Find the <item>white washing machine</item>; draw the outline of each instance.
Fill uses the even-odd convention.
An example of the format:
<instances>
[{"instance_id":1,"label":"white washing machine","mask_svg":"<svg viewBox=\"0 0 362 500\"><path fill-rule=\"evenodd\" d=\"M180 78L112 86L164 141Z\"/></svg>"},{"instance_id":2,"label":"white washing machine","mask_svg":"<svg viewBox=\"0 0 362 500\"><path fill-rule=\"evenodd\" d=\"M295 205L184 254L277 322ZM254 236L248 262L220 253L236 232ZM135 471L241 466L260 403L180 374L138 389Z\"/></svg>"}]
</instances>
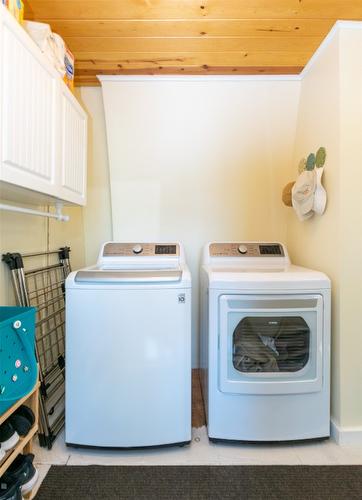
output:
<instances>
[{"instance_id":1,"label":"white washing machine","mask_svg":"<svg viewBox=\"0 0 362 500\"><path fill-rule=\"evenodd\" d=\"M330 280L323 273L291 265L286 248L280 243L247 242L243 243L210 243L205 247L201 272L201 372L203 395L206 409L209 438L213 440L262 441L286 441L328 437L330 433Z\"/></svg>"},{"instance_id":2,"label":"white washing machine","mask_svg":"<svg viewBox=\"0 0 362 500\"><path fill-rule=\"evenodd\" d=\"M66 281L66 441L68 445L127 448L183 444L189 443L191 439L191 279L182 245L178 243L124 243L108 242L102 246L96 266L71 273Z\"/></svg>"}]
</instances>

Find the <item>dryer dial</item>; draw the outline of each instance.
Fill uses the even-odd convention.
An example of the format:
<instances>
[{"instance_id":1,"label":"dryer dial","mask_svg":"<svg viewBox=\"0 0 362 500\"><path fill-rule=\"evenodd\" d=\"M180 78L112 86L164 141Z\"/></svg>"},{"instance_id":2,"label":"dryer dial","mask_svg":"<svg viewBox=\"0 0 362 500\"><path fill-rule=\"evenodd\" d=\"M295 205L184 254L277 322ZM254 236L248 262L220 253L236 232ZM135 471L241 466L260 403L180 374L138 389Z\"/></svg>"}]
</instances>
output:
<instances>
[{"instance_id":1,"label":"dryer dial","mask_svg":"<svg viewBox=\"0 0 362 500\"><path fill-rule=\"evenodd\" d=\"M140 244L136 244L133 248L133 252L134 254L138 254L142 253L143 249L143 248Z\"/></svg>"},{"instance_id":2,"label":"dryer dial","mask_svg":"<svg viewBox=\"0 0 362 500\"><path fill-rule=\"evenodd\" d=\"M243 255L247 253L247 249L248 250L246 245L239 245L238 250L239 253L243 254Z\"/></svg>"}]
</instances>

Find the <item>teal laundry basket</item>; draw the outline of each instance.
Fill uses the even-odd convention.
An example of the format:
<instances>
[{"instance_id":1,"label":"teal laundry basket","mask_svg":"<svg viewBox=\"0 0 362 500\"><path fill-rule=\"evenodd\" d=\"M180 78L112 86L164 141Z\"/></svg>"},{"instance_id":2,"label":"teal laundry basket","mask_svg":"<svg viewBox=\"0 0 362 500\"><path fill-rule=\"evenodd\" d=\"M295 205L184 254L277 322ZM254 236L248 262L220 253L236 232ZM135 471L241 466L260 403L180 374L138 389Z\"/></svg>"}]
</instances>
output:
<instances>
[{"instance_id":1,"label":"teal laundry basket","mask_svg":"<svg viewBox=\"0 0 362 500\"><path fill-rule=\"evenodd\" d=\"M35 353L35 316L36 310L32 307L0 307L0 416L18 400L22 398L32 390L37 380L37 365Z\"/></svg>"}]
</instances>

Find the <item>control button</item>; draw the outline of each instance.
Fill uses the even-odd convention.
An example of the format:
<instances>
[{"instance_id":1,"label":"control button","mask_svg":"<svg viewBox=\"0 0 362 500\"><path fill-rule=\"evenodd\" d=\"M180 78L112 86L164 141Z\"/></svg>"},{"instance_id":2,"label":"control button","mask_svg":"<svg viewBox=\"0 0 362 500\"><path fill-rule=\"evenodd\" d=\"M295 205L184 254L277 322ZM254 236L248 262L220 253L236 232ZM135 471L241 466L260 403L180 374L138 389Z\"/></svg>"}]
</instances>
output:
<instances>
[{"instance_id":1,"label":"control button","mask_svg":"<svg viewBox=\"0 0 362 500\"><path fill-rule=\"evenodd\" d=\"M21 360L17 359L15 362L15 367L18 368L21 366Z\"/></svg>"},{"instance_id":2,"label":"control button","mask_svg":"<svg viewBox=\"0 0 362 500\"><path fill-rule=\"evenodd\" d=\"M238 252L242 254L246 254L248 250L246 245L239 245L238 250Z\"/></svg>"},{"instance_id":3,"label":"control button","mask_svg":"<svg viewBox=\"0 0 362 500\"><path fill-rule=\"evenodd\" d=\"M143 249L141 245L139 244L135 245L133 248L133 252L134 254L138 254L142 253Z\"/></svg>"},{"instance_id":4,"label":"control button","mask_svg":"<svg viewBox=\"0 0 362 500\"><path fill-rule=\"evenodd\" d=\"M29 371L29 367L25 365L23 368L24 373L25 372L28 372Z\"/></svg>"},{"instance_id":5,"label":"control button","mask_svg":"<svg viewBox=\"0 0 362 500\"><path fill-rule=\"evenodd\" d=\"M0 395L2 395L5 391L5 386L1 385L0 386Z\"/></svg>"},{"instance_id":6,"label":"control button","mask_svg":"<svg viewBox=\"0 0 362 500\"><path fill-rule=\"evenodd\" d=\"M13 324L13 328L15 329L19 329L20 328L22 324L20 320L16 320Z\"/></svg>"},{"instance_id":7,"label":"control button","mask_svg":"<svg viewBox=\"0 0 362 500\"><path fill-rule=\"evenodd\" d=\"M16 382L18 378L17 375L14 374L12 377L12 381L15 382Z\"/></svg>"}]
</instances>

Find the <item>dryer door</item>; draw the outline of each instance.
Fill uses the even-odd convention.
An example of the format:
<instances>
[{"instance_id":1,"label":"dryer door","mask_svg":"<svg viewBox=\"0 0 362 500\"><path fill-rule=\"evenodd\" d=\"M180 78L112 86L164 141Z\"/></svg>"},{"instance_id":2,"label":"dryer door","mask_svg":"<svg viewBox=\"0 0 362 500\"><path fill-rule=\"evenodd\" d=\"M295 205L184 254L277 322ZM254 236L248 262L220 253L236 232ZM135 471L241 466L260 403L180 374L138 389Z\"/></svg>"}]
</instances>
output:
<instances>
[{"instance_id":1,"label":"dryer door","mask_svg":"<svg viewBox=\"0 0 362 500\"><path fill-rule=\"evenodd\" d=\"M219 387L222 392L252 394L288 394L316 392L322 389L323 341L323 296L317 295L220 295L219 364Z\"/></svg>"}]
</instances>

